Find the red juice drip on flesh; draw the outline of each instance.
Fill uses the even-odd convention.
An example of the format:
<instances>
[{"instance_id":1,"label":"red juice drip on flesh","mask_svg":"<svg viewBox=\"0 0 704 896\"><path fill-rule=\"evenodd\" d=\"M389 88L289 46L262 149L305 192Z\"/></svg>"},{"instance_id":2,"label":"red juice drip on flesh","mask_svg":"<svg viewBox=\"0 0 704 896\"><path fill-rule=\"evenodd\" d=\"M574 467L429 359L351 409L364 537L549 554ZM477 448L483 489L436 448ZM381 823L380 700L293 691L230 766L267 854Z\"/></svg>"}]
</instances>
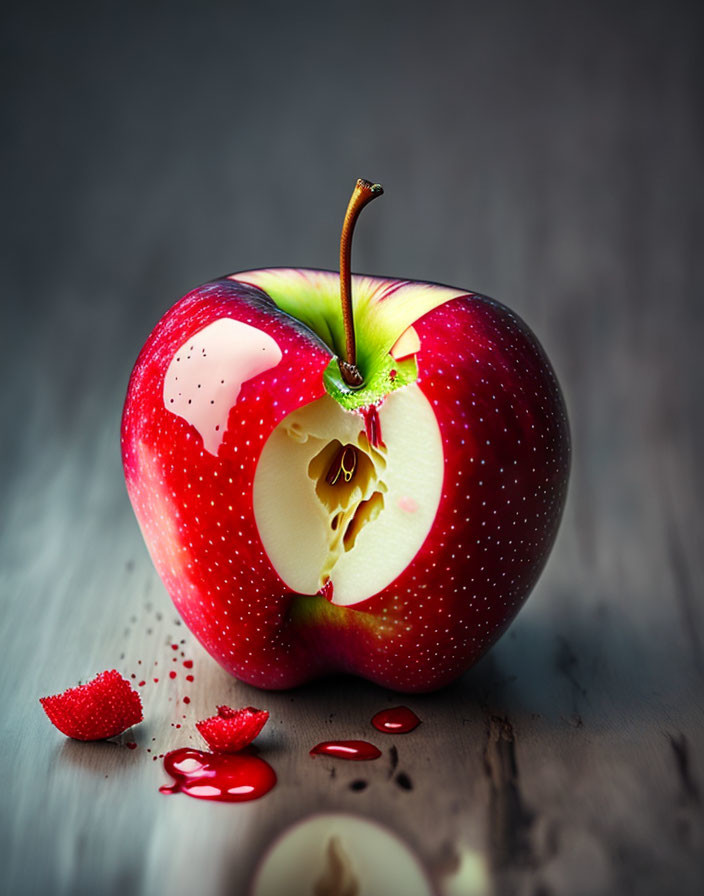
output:
<instances>
[{"instance_id":1,"label":"red juice drip on flesh","mask_svg":"<svg viewBox=\"0 0 704 896\"><path fill-rule=\"evenodd\" d=\"M381 751L375 746L369 742L358 740L343 740L339 741L328 741L320 743L311 749L310 755L324 755L343 759L359 761L376 759L381 755Z\"/></svg>"},{"instance_id":2,"label":"red juice drip on flesh","mask_svg":"<svg viewBox=\"0 0 704 896\"><path fill-rule=\"evenodd\" d=\"M400 734L407 733L415 729L421 722L417 715L407 707L403 706L399 706L380 711L372 718L371 723L376 729L385 733Z\"/></svg>"},{"instance_id":3,"label":"red juice drip on flesh","mask_svg":"<svg viewBox=\"0 0 704 896\"><path fill-rule=\"evenodd\" d=\"M372 405L362 409L362 414L365 426L365 431L368 442L373 447L383 446L383 441L378 411L376 405Z\"/></svg>"},{"instance_id":4,"label":"red juice drip on flesh","mask_svg":"<svg viewBox=\"0 0 704 896\"><path fill-rule=\"evenodd\" d=\"M333 584L331 579L327 579L321 588L320 593L328 602L332 602L333 598Z\"/></svg>"},{"instance_id":5,"label":"red juice drip on flesh","mask_svg":"<svg viewBox=\"0 0 704 896\"><path fill-rule=\"evenodd\" d=\"M174 779L174 783L160 787L160 792L165 794L182 793L195 798L213 801L232 802L248 801L260 798L271 790L277 782L276 773L266 761L246 750L236 754L216 754L189 748L182 748L169 752L164 758L164 768Z\"/></svg>"}]
</instances>

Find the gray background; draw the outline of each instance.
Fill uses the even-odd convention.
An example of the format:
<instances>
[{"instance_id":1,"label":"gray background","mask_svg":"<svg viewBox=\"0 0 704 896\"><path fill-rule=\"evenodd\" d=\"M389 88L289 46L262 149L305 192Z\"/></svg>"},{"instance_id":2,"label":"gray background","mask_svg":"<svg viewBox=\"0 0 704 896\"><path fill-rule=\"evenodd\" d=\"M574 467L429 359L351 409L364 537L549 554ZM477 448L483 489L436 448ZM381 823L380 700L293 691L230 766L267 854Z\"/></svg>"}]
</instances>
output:
<instances>
[{"instance_id":1,"label":"gray background","mask_svg":"<svg viewBox=\"0 0 704 896\"><path fill-rule=\"evenodd\" d=\"M2 15L2 311L1 710L0 866L8 893L241 893L264 846L289 823L320 807L380 817L415 849L444 893L457 892L457 864L477 853L497 893L695 893L702 886L704 741L702 453L703 19L696 3L536 3L181 4L4 4ZM576 445L570 496L561 534L546 573L508 635L458 684L435 696L406 699L425 721L416 733L393 741L414 790L399 788L387 758L360 768L307 757L309 747L324 736L365 736L371 713L398 700L372 685L345 680L311 686L291 694L261 694L226 677L178 624L141 541L124 489L119 458L119 418L128 376L142 342L165 309L193 285L230 270L284 264L335 267L341 214L356 176L380 180L388 194L362 219L352 261L356 270L441 281L487 293L516 309L539 335L564 387ZM263 744L281 783L261 802L226 807L157 793L164 774L152 755L185 743L216 702L263 704L273 713ZM36 699L115 665L127 674L170 661L172 638L195 663L195 681L143 688L147 720L131 734L140 748L66 741L47 722ZM362 793L348 787L359 776L370 782Z\"/></svg>"}]
</instances>

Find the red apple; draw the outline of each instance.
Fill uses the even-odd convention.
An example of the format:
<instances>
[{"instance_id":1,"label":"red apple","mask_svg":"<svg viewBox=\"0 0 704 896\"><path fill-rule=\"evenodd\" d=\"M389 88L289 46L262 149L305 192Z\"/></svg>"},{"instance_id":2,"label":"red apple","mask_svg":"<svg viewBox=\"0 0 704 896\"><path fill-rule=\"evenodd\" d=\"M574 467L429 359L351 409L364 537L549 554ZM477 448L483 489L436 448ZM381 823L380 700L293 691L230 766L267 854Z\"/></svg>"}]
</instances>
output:
<instances>
[{"instance_id":1,"label":"red apple","mask_svg":"<svg viewBox=\"0 0 704 896\"><path fill-rule=\"evenodd\" d=\"M569 427L557 379L536 338L514 313L487 297L435 284L364 276L351 277L354 311L352 339L340 306L340 275L317 269L268 269L229 275L194 289L162 317L139 356L129 385L122 425L122 452L128 491L152 559L182 617L210 654L235 677L264 688L287 688L330 672L350 672L399 691L428 691L452 681L476 661L506 628L534 586L554 542L565 498L569 466ZM350 285L343 256L343 295Z\"/></svg>"}]
</instances>

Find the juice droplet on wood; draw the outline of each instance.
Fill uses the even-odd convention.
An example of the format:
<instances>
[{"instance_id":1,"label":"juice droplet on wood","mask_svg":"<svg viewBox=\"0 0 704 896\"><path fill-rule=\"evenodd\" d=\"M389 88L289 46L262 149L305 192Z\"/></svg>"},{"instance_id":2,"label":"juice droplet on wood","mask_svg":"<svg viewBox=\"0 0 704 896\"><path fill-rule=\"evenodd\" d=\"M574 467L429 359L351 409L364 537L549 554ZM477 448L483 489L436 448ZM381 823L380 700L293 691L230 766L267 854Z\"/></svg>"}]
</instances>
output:
<instances>
[{"instance_id":1,"label":"juice droplet on wood","mask_svg":"<svg viewBox=\"0 0 704 896\"><path fill-rule=\"evenodd\" d=\"M165 794L182 793L200 799L227 802L238 802L258 799L270 791L277 782L276 773L268 763L251 752L245 751L235 754L217 754L186 748L170 751L164 758L164 768L174 779L174 783L160 787L160 792Z\"/></svg>"},{"instance_id":2,"label":"juice droplet on wood","mask_svg":"<svg viewBox=\"0 0 704 896\"><path fill-rule=\"evenodd\" d=\"M381 755L381 751L375 746L368 742L360 740L342 740L338 741L328 741L317 744L310 752L311 755L324 755L343 759L359 761L376 759Z\"/></svg>"},{"instance_id":3,"label":"juice droplet on wood","mask_svg":"<svg viewBox=\"0 0 704 896\"><path fill-rule=\"evenodd\" d=\"M385 733L400 734L407 733L415 729L421 722L418 716L406 706L399 706L380 711L372 718L371 723L376 729Z\"/></svg>"}]
</instances>

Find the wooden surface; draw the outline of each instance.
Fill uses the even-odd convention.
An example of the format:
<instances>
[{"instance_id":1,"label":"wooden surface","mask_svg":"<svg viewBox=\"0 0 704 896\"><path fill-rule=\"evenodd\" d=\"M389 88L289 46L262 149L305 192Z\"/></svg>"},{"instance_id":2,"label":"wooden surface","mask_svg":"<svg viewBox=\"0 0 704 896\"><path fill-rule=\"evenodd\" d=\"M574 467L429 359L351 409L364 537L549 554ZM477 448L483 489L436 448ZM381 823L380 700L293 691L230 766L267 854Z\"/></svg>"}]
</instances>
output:
<instances>
[{"instance_id":1,"label":"wooden surface","mask_svg":"<svg viewBox=\"0 0 704 896\"><path fill-rule=\"evenodd\" d=\"M419 4L405 2L334 11L335 4L262 6L258 13L223 4L151 6L4 5L3 204L2 497L0 559L2 613L0 862L4 892L12 894L239 894L266 846L284 827L318 809L346 810L377 818L401 835L431 871L442 894L463 892L455 870L463 863L486 869L485 892L532 894L698 894L704 882L704 702L702 321L703 161L702 19L696 4ZM481 290L518 310L542 340L564 387L574 436L573 478L563 526L547 570L514 625L488 656L453 688L407 702L424 720L417 732L398 739L377 737L385 756L363 768L307 756L320 738L368 736L370 715L398 698L363 682L336 680L289 693L261 694L225 676L180 624L148 558L124 491L117 443L121 406L131 365L154 322L189 287L226 271L280 263L333 267L343 206L357 175L383 181L387 194L360 226L353 264L359 270L435 280ZM165 777L153 755L196 741L194 723L220 703L264 705L272 714L262 745L280 779L276 790L259 802L227 806L158 794ZM125 736L139 746L69 742L48 724L37 700L111 666L144 679L145 722ZM164 679L174 638L194 664L194 682ZM397 773L391 774L391 743L398 749ZM369 782L362 792L348 788L360 776Z\"/></svg>"}]
</instances>

